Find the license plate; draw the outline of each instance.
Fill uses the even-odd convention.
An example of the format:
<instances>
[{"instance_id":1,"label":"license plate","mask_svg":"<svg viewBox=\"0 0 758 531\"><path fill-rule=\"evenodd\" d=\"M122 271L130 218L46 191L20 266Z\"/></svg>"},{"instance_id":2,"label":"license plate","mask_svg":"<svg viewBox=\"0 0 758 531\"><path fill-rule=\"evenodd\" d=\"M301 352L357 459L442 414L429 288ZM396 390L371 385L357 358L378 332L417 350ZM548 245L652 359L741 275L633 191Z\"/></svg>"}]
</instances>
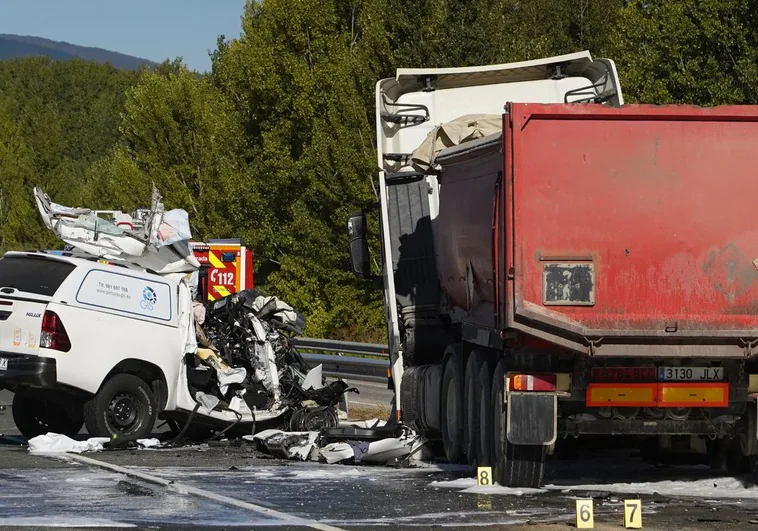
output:
<instances>
[{"instance_id":1,"label":"license plate","mask_svg":"<svg viewBox=\"0 0 758 531\"><path fill-rule=\"evenodd\" d=\"M4 370L3 371L7 370L8 366L8 361L10 361L6 358L0 358L0 370Z\"/></svg>"},{"instance_id":2,"label":"license plate","mask_svg":"<svg viewBox=\"0 0 758 531\"><path fill-rule=\"evenodd\" d=\"M655 381L657 374L655 367L593 367L591 373L591 380L599 382L638 382Z\"/></svg>"},{"instance_id":3,"label":"license plate","mask_svg":"<svg viewBox=\"0 0 758 531\"><path fill-rule=\"evenodd\" d=\"M660 381L725 381L724 367L659 367L658 372L658 377Z\"/></svg>"}]
</instances>

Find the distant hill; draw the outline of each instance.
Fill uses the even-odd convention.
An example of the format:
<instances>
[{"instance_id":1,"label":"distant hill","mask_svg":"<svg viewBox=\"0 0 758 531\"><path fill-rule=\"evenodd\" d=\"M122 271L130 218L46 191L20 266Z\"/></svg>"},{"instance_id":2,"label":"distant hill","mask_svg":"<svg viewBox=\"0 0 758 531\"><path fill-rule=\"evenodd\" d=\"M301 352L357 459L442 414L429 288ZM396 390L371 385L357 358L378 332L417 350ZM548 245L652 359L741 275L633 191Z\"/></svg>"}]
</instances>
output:
<instances>
[{"instance_id":1,"label":"distant hill","mask_svg":"<svg viewBox=\"0 0 758 531\"><path fill-rule=\"evenodd\" d=\"M56 41L37 37L6 34L0 34L0 60L4 60L24 56L46 56L56 60L65 60L76 58L94 61L102 64L108 62L117 69L134 70L144 65L151 67L156 66L156 63L145 59L97 48L74 45L66 42Z\"/></svg>"}]
</instances>

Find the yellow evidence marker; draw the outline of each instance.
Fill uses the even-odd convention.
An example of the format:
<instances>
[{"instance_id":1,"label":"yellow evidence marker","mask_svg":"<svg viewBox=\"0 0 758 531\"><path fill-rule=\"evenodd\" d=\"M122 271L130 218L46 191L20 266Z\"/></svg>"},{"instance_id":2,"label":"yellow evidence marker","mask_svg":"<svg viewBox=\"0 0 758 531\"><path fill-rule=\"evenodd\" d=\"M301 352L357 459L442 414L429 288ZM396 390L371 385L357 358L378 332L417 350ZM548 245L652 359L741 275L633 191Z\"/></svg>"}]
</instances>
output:
<instances>
[{"instance_id":1,"label":"yellow evidence marker","mask_svg":"<svg viewBox=\"0 0 758 531\"><path fill-rule=\"evenodd\" d=\"M477 467L477 486L493 486L492 473L492 467Z\"/></svg>"},{"instance_id":2,"label":"yellow evidence marker","mask_svg":"<svg viewBox=\"0 0 758 531\"><path fill-rule=\"evenodd\" d=\"M576 527L579 529L594 529L593 503L593 499L582 499L580 500L576 500Z\"/></svg>"},{"instance_id":3,"label":"yellow evidence marker","mask_svg":"<svg viewBox=\"0 0 758 531\"><path fill-rule=\"evenodd\" d=\"M624 528L641 529L642 527L641 500L624 500Z\"/></svg>"}]
</instances>

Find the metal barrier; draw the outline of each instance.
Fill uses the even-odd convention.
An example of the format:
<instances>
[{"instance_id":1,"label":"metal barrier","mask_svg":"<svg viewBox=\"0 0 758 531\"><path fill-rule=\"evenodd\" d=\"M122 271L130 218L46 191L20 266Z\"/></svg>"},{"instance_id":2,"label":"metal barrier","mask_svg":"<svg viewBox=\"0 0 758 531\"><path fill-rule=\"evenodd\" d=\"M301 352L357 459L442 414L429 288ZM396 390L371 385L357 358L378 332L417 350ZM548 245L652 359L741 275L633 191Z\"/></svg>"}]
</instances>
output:
<instances>
[{"instance_id":1,"label":"metal barrier","mask_svg":"<svg viewBox=\"0 0 758 531\"><path fill-rule=\"evenodd\" d=\"M378 382L386 383L387 379L388 360L389 354L387 345L308 338L294 338L293 343L304 358L313 366L321 364L324 376L339 377L351 380ZM364 357L344 356L343 354L361 355L370 357Z\"/></svg>"},{"instance_id":2,"label":"metal barrier","mask_svg":"<svg viewBox=\"0 0 758 531\"><path fill-rule=\"evenodd\" d=\"M343 354L341 353L377 356L386 358L389 357L388 346L384 344L379 344L339 341L325 339L303 338L293 338L293 345L300 351L307 352L332 352L338 355Z\"/></svg>"},{"instance_id":3,"label":"metal barrier","mask_svg":"<svg viewBox=\"0 0 758 531\"><path fill-rule=\"evenodd\" d=\"M326 376L342 378L349 380L363 381L387 383L387 371L389 364L387 360L367 358L360 358L322 354L313 354L303 353L303 358L312 366L322 365L323 374Z\"/></svg>"}]
</instances>

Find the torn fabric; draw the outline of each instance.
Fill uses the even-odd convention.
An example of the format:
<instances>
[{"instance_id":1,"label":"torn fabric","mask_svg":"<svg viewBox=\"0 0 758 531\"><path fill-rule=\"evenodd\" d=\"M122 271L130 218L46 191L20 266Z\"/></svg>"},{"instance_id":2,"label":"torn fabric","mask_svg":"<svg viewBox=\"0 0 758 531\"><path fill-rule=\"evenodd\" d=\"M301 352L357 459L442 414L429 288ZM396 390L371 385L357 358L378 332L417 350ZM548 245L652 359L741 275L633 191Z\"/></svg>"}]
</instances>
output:
<instances>
[{"instance_id":1,"label":"torn fabric","mask_svg":"<svg viewBox=\"0 0 758 531\"><path fill-rule=\"evenodd\" d=\"M437 154L444 149L500 132L502 131L502 115L472 114L463 116L437 126L430 131L420 146L413 151L411 161L422 171L429 171L434 165L434 161Z\"/></svg>"}]
</instances>

